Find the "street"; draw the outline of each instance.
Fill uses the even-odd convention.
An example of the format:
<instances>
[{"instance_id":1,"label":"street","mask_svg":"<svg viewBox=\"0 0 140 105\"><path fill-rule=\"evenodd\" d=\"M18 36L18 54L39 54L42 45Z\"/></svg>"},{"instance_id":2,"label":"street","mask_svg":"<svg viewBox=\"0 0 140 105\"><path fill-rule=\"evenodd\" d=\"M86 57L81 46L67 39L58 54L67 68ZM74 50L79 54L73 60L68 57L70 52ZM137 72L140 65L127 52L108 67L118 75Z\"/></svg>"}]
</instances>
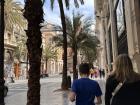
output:
<instances>
[{"instance_id":1,"label":"street","mask_svg":"<svg viewBox=\"0 0 140 105\"><path fill-rule=\"evenodd\" d=\"M68 91L56 91L54 90L60 89L61 83L61 76L52 76L52 77L41 79L41 105L74 105L74 103L71 103L68 99ZM5 101L6 105L26 105L27 101L27 80L20 80L15 83L9 84L9 90L8 94L5 99ZM103 92L104 90L104 84L103 80L98 80L100 85L102 86Z\"/></svg>"}]
</instances>

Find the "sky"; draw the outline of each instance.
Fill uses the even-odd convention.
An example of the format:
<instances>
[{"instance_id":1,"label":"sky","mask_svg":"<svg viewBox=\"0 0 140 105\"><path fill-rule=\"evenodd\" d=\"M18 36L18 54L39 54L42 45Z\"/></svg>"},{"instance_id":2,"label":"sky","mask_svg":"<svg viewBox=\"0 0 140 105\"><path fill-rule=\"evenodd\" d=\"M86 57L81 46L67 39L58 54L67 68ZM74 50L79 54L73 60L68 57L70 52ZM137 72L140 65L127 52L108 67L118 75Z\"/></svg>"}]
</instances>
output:
<instances>
[{"instance_id":1,"label":"sky","mask_svg":"<svg viewBox=\"0 0 140 105\"><path fill-rule=\"evenodd\" d=\"M46 0L46 1L43 8L44 10L44 17L45 21L51 23L60 25L61 24L60 15L59 8L57 0L55 0L54 4L54 8L52 11L50 4L50 0ZM84 5L80 5L79 8L75 8L73 1L75 0L70 0L70 8L68 11L65 7L65 14L69 16L72 16L72 12L75 11L75 12L79 12L85 16L93 16L94 19L94 0L84 0ZM24 4L24 0L15 0L21 2L23 4Z\"/></svg>"}]
</instances>

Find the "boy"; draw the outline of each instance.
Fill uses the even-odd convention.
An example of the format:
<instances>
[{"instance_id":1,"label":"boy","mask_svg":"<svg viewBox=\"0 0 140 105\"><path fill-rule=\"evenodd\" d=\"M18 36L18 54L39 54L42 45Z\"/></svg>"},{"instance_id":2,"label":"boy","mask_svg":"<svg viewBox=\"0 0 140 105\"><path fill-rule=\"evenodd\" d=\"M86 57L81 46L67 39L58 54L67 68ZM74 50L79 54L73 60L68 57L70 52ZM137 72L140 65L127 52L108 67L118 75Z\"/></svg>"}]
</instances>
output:
<instances>
[{"instance_id":1,"label":"boy","mask_svg":"<svg viewBox=\"0 0 140 105\"><path fill-rule=\"evenodd\" d=\"M82 79L78 79L74 81L72 85L72 89L70 93L70 98L69 96L70 101L73 101L71 102L75 101L76 98L76 105L98 105L102 103L101 97L102 93L98 83L96 81L92 80L89 79L90 71L90 69L89 64L85 63L84 63L79 66L79 70L81 78ZM95 97L97 98L97 102L95 104L94 101Z\"/></svg>"}]
</instances>

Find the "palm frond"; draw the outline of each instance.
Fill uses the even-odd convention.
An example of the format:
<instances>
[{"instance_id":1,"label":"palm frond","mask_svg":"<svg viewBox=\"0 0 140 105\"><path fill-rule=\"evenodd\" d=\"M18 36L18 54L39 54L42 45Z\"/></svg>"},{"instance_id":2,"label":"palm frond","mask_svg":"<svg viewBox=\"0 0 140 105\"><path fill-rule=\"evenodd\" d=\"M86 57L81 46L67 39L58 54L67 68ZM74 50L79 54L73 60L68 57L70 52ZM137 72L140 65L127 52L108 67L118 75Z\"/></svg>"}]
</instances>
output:
<instances>
[{"instance_id":1,"label":"palm frond","mask_svg":"<svg viewBox=\"0 0 140 105\"><path fill-rule=\"evenodd\" d=\"M75 14L73 11L73 18L71 19L70 17L66 16L66 21L67 35L67 39L68 37L67 42L69 47L74 48L75 45L77 49L77 50L84 51L84 55L87 57L88 61L91 56L90 62L91 61L95 60L93 59L95 58L91 57L92 54L96 55L97 52L96 51L97 47L99 43L99 41L97 37L93 35L92 35L91 31L92 31L91 27L93 24L92 18L91 17L87 17L85 18L82 14L78 13ZM57 46L62 46L63 44L63 39L62 35L57 35L59 36L54 37L54 41L55 41ZM90 51L87 51L88 50Z\"/></svg>"},{"instance_id":2,"label":"palm frond","mask_svg":"<svg viewBox=\"0 0 140 105\"><path fill-rule=\"evenodd\" d=\"M69 0L65 0L65 4L67 9L69 9Z\"/></svg>"},{"instance_id":3,"label":"palm frond","mask_svg":"<svg viewBox=\"0 0 140 105\"><path fill-rule=\"evenodd\" d=\"M5 22L6 20L5 25L6 29L10 30L11 29L13 28L13 25L15 25L19 27L20 28L21 28L25 27L26 23L25 19L23 18L22 11L21 3L20 2L16 2L13 0L6 0L5 3Z\"/></svg>"},{"instance_id":4,"label":"palm frond","mask_svg":"<svg viewBox=\"0 0 140 105\"><path fill-rule=\"evenodd\" d=\"M58 55L57 48L56 47L49 44L45 47L44 53L43 51L45 59L49 60L50 59L57 59L57 53Z\"/></svg>"},{"instance_id":5,"label":"palm frond","mask_svg":"<svg viewBox=\"0 0 140 105\"><path fill-rule=\"evenodd\" d=\"M52 39L55 43L56 44L54 45L59 47L63 45L63 37L61 34L57 36L54 36Z\"/></svg>"},{"instance_id":6,"label":"palm frond","mask_svg":"<svg viewBox=\"0 0 140 105\"><path fill-rule=\"evenodd\" d=\"M78 0L74 0L75 7L79 8L79 5ZM81 4L84 4L84 0L79 0Z\"/></svg>"}]
</instances>

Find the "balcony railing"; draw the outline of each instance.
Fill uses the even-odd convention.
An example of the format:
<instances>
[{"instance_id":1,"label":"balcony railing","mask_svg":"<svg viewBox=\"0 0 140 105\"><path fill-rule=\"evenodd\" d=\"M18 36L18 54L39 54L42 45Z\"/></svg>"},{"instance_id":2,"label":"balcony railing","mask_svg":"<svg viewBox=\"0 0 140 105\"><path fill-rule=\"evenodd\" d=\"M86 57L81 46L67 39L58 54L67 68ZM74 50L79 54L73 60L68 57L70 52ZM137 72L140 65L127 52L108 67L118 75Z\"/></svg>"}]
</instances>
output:
<instances>
[{"instance_id":1,"label":"balcony railing","mask_svg":"<svg viewBox=\"0 0 140 105\"><path fill-rule=\"evenodd\" d=\"M11 46L16 47L17 45L16 41L12 40L11 41L7 39L4 39L4 44L7 45Z\"/></svg>"}]
</instances>

